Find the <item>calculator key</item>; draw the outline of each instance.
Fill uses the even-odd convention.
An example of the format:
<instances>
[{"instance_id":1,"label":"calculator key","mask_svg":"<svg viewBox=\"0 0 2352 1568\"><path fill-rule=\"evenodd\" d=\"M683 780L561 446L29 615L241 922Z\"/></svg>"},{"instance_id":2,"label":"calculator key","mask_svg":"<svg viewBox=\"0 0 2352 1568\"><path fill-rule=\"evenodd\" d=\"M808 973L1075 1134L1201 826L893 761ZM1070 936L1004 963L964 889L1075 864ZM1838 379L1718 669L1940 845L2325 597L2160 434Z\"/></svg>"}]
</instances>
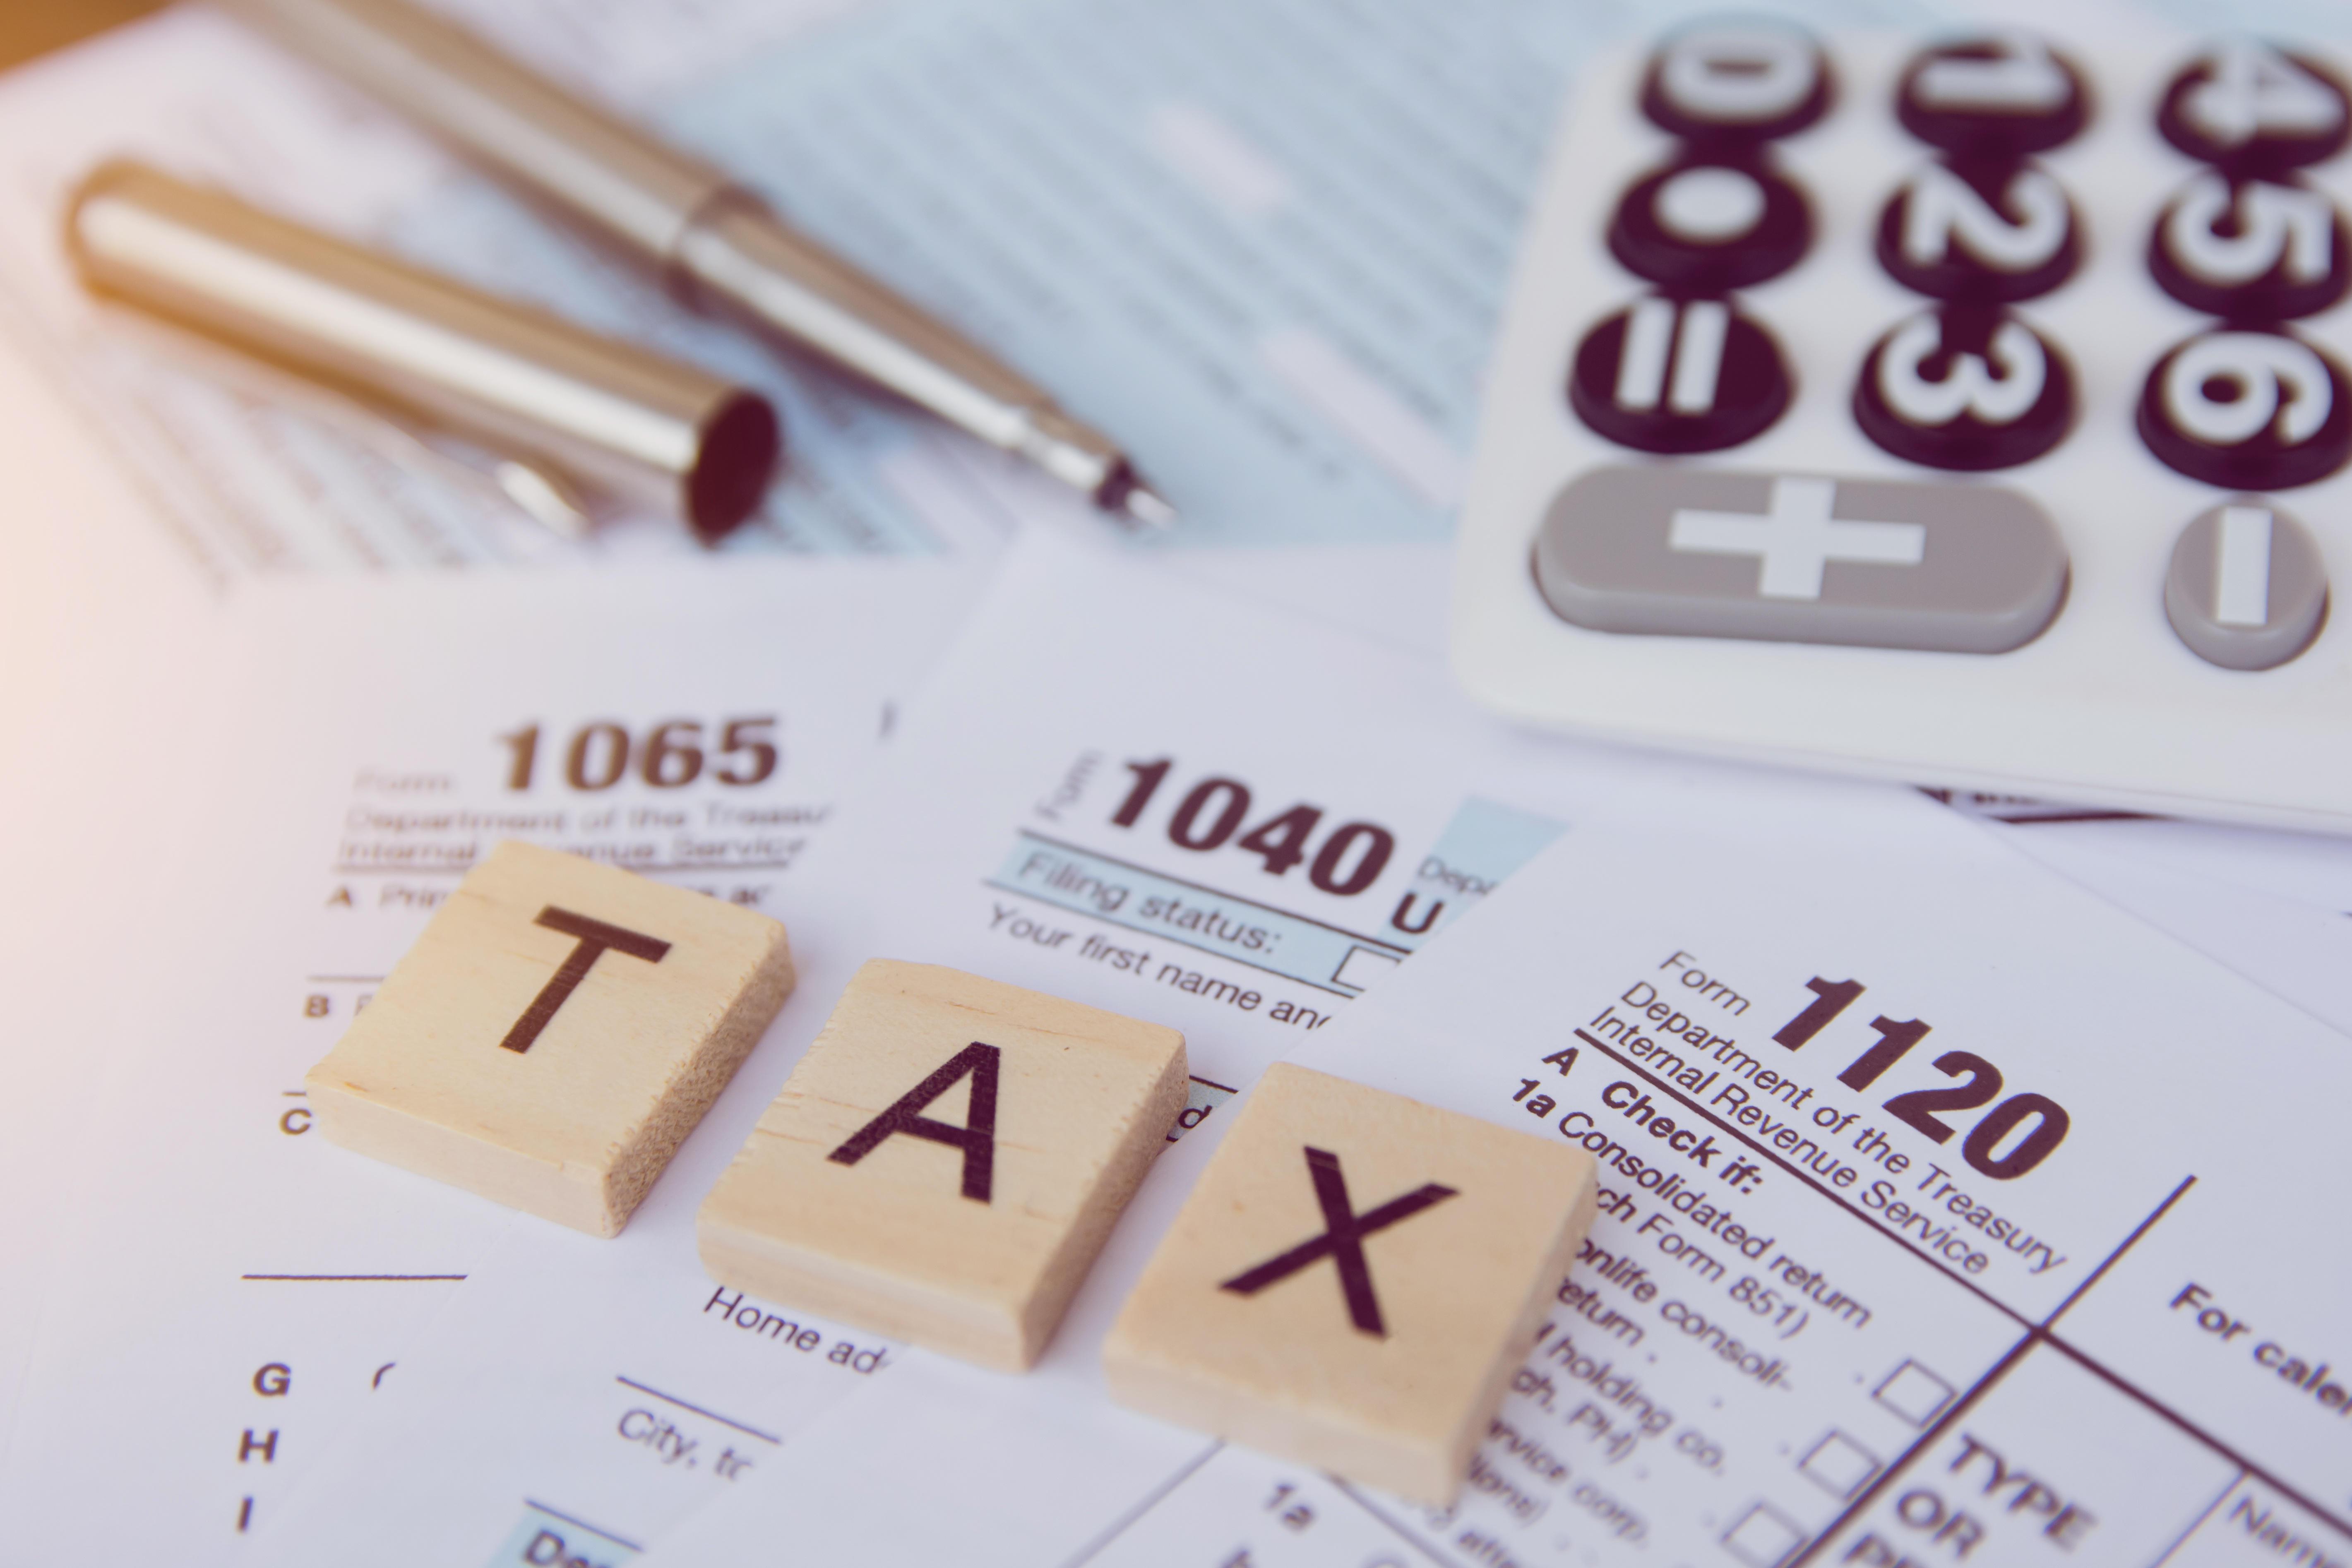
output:
<instances>
[{"instance_id":1,"label":"calculator key","mask_svg":"<svg viewBox=\"0 0 2352 1568\"><path fill-rule=\"evenodd\" d=\"M1826 58L1811 36L1795 26L1756 16L1704 20L1680 28L1664 43L1651 63L1643 89L1642 108L1650 120L1673 134L1696 140L1761 141L1790 135L1809 126L1827 110L1832 79Z\"/></svg>"},{"instance_id":2,"label":"calculator key","mask_svg":"<svg viewBox=\"0 0 2352 1568\"><path fill-rule=\"evenodd\" d=\"M2352 413L2343 372L2326 354L2284 330L2227 329L2202 333L2173 348L2150 372L2140 402L2137 422L2144 441L2159 461L2195 479L2231 489L2266 490L2311 484L2336 471L2352 453Z\"/></svg>"},{"instance_id":3,"label":"calculator key","mask_svg":"<svg viewBox=\"0 0 2352 1568\"><path fill-rule=\"evenodd\" d=\"M1549 507L1535 545L1536 580L1549 605L1567 622L1594 630L1990 654L2012 650L2037 637L2059 612L2069 577L2068 558L2053 525L2031 500L2011 489L1974 484L1895 482L1692 468L1607 467L1573 479Z\"/></svg>"},{"instance_id":4,"label":"calculator key","mask_svg":"<svg viewBox=\"0 0 2352 1568\"><path fill-rule=\"evenodd\" d=\"M2066 357L2036 331L2002 310L1980 307L1949 307L1920 312L1897 325L1875 343L1862 367L1853 399L1856 422L1870 439L1899 458L1948 470L1978 471L2018 466L2041 456L2063 440L2074 423L2074 378Z\"/></svg>"},{"instance_id":5,"label":"calculator key","mask_svg":"<svg viewBox=\"0 0 2352 1568\"><path fill-rule=\"evenodd\" d=\"M1882 265L1899 284L1933 298L1956 301L2010 302L2043 295L2064 282L2076 268L2080 249L2073 205L2062 185L2046 172L2030 163L1968 160L1926 163L1898 188L1881 216L1875 250Z\"/></svg>"},{"instance_id":6,"label":"calculator key","mask_svg":"<svg viewBox=\"0 0 2352 1568\"><path fill-rule=\"evenodd\" d=\"M2326 616L2328 592L2324 563L2315 540L2298 521L2262 498L2246 497L2211 509L2189 521L2176 543L2166 581L2165 604L2169 622L2186 647L2210 664L2234 670L2264 670L2288 662L2308 648Z\"/></svg>"},{"instance_id":7,"label":"calculator key","mask_svg":"<svg viewBox=\"0 0 2352 1568\"><path fill-rule=\"evenodd\" d=\"M2346 295L2348 240L2341 215L2327 196L2297 183L2249 177L2233 178L2210 170L2197 176L2162 210L2151 237L2148 263L2156 281L2171 296L2195 310L2236 320L2284 321L2325 311Z\"/></svg>"},{"instance_id":8,"label":"calculator key","mask_svg":"<svg viewBox=\"0 0 2352 1568\"><path fill-rule=\"evenodd\" d=\"M2161 99L2157 125L2167 140L2191 157L2232 171L2282 171L2326 160L2345 146L2352 115L2343 83L2315 58L2242 37L2210 47L2172 79Z\"/></svg>"},{"instance_id":9,"label":"calculator key","mask_svg":"<svg viewBox=\"0 0 2352 1568\"><path fill-rule=\"evenodd\" d=\"M1611 316L1591 331L1576 351L1569 386L1570 405L1586 424L1606 439L1658 455L1716 450L1746 441L1769 426L1787 407L1791 384L1780 351L1767 329L1739 314L1727 300L1706 298L1677 300L1654 294Z\"/></svg>"},{"instance_id":10,"label":"calculator key","mask_svg":"<svg viewBox=\"0 0 2352 1568\"><path fill-rule=\"evenodd\" d=\"M1800 259L1811 242L1811 224L1808 205L1796 186L1757 159L1699 156L1653 173L1633 184L1621 199L1608 236L1611 251L1629 269L1650 281L1678 290L1710 293L1759 283L1784 272Z\"/></svg>"},{"instance_id":11,"label":"calculator key","mask_svg":"<svg viewBox=\"0 0 2352 1568\"><path fill-rule=\"evenodd\" d=\"M1920 53L1905 70L1897 90L1897 117L1913 136L1952 153L2010 158L2054 147L2074 138L2086 121L2089 100L2081 74L2071 61L2029 33L2006 31L1940 43Z\"/></svg>"}]
</instances>

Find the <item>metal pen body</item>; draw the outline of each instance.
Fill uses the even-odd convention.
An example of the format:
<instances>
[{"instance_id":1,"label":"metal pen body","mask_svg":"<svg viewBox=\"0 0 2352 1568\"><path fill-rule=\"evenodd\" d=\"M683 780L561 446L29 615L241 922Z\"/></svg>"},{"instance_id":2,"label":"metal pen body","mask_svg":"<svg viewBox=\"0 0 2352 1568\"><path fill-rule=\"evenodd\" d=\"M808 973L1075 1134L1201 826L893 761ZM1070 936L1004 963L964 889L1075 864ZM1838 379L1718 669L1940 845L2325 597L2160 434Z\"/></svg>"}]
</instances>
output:
<instances>
[{"instance_id":1,"label":"metal pen body","mask_svg":"<svg viewBox=\"0 0 2352 1568\"><path fill-rule=\"evenodd\" d=\"M764 399L719 377L275 216L226 195L128 162L103 165L77 190L66 225L68 247L85 285L499 448L542 457L564 471L640 498L684 518L703 537L722 535L755 510L774 467L780 443L774 414Z\"/></svg>"},{"instance_id":2,"label":"metal pen body","mask_svg":"<svg viewBox=\"0 0 2352 1568\"><path fill-rule=\"evenodd\" d=\"M1123 516L1162 525L1173 511L1140 482L1111 441L1060 412L1041 388L831 251L784 225L760 198L717 170L581 101L455 25L400 0L217 0L226 9L425 126L497 174L648 263L681 300L781 335L913 401L992 444L1019 454Z\"/></svg>"}]
</instances>

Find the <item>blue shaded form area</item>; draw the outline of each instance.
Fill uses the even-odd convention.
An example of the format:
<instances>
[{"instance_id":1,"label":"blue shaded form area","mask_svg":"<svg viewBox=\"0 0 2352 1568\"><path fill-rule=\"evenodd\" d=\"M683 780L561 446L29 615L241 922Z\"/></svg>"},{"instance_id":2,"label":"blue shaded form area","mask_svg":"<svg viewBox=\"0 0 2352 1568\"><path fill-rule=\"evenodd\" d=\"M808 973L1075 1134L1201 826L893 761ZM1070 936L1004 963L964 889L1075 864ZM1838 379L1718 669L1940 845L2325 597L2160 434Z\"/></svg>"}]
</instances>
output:
<instances>
[{"instance_id":1,"label":"blue shaded form area","mask_svg":"<svg viewBox=\"0 0 2352 1568\"><path fill-rule=\"evenodd\" d=\"M1444 927L1564 833L1567 826L1557 820L1475 796L1466 797L1432 848L1420 862L1404 900L1391 922L1391 928L1423 939Z\"/></svg>"},{"instance_id":2,"label":"blue shaded form area","mask_svg":"<svg viewBox=\"0 0 2352 1568\"><path fill-rule=\"evenodd\" d=\"M1343 998L1358 994L1409 955L1419 944L1566 830L1556 821L1473 796L1463 803L1417 868L1402 899L1386 922L1365 930L1349 929L1153 871L1023 829L989 886L1137 933L1156 942L1207 953Z\"/></svg>"},{"instance_id":3,"label":"blue shaded form area","mask_svg":"<svg viewBox=\"0 0 2352 1568\"><path fill-rule=\"evenodd\" d=\"M1024 830L990 886L1093 918L1160 942L1208 953L1341 997L1356 995L1366 983L1367 963L1384 971L1411 950L1402 942L1350 931L1157 873Z\"/></svg>"}]
</instances>

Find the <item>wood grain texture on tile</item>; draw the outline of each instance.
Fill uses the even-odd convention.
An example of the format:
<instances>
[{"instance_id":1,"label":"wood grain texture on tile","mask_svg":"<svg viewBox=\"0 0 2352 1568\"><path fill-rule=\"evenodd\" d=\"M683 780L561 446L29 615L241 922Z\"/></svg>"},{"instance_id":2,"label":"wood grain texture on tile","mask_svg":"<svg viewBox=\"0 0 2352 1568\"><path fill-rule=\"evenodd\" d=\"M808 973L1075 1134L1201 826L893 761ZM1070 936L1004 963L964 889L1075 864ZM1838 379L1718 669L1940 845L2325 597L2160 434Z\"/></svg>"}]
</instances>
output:
<instances>
[{"instance_id":1,"label":"wood grain texture on tile","mask_svg":"<svg viewBox=\"0 0 2352 1568\"><path fill-rule=\"evenodd\" d=\"M1178 1031L943 967L876 960L858 970L820 1035L702 1207L698 1228L702 1259L714 1279L764 1298L993 1366L1021 1369L1036 1360L1112 1224L1160 1148L1187 1095L1184 1042Z\"/></svg>"},{"instance_id":2,"label":"wood grain texture on tile","mask_svg":"<svg viewBox=\"0 0 2352 1568\"><path fill-rule=\"evenodd\" d=\"M1131 1407L1433 1505L1452 1502L1476 1445L1595 1215L1596 1163L1583 1151L1305 1068L1276 1064L1258 1084L1145 1271L1105 1343L1105 1364L1112 1396Z\"/></svg>"},{"instance_id":3,"label":"wood grain texture on tile","mask_svg":"<svg viewBox=\"0 0 2352 1568\"><path fill-rule=\"evenodd\" d=\"M464 879L339 1042L304 1080L320 1128L332 1142L593 1235L614 1236L774 1016L794 982L785 928L768 917L582 858L511 840L499 845Z\"/></svg>"}]
</instances>

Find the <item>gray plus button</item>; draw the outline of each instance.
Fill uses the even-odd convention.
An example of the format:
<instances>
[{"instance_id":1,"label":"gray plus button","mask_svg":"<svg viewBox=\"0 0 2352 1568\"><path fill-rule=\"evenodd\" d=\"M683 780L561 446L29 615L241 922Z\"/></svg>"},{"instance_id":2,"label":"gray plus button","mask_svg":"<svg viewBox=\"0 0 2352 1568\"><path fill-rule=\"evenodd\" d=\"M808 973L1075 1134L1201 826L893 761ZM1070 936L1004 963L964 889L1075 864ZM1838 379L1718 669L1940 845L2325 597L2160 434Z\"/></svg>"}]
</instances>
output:
<instances>
[{"instance_id":1,"label":"gray plus button","mask_svg":"<svg viewBox=\"0 0 2352 1568\"><path fill-rule=\"evenodd\" d=\"M1659 467L1600 468L1573 480L1552 502L1536 542L1537 583L1552 608L1570 623L1602 631L1840 644L1972 653L2002 653L2032 640L2057 613L2068 584L2068 559L2053 526L2034 503L2018 492L1982 484L1876 481Z\"/></svg>"}]
</instances>

